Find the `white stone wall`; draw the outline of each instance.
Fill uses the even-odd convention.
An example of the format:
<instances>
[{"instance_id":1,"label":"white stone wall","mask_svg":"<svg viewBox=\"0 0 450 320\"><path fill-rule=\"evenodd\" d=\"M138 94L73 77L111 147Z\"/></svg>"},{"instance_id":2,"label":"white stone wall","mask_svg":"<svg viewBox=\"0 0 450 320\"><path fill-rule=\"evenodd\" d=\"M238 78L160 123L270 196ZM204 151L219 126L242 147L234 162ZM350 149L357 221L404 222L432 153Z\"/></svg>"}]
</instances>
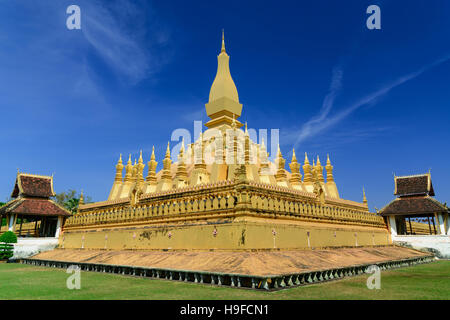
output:
<instances>
[{"instance_id":1,"label":"white stone wall","mask_svg":"<svg viewBox=\"0 0 450 320\"><path fill-rule=\"evenodd\" d=\"M18 238L18 242L14 246L14 254L12 259L17 259L30 257L37 254L41 252L47 251L55 249L58 244L58 238L55 238Z\"/></svg>"},{"instance_id":2,"label":"white stone wall","mask_svg":"<svg viewBox=\"0 0 450 320\"><path fill-rule=\"evenodd\" d=\"M450 259L450 235L392 235L392 239L395 244L397 244L409 246L415 249L433 251L439 258Z\"/></svg>"}]
</instances>

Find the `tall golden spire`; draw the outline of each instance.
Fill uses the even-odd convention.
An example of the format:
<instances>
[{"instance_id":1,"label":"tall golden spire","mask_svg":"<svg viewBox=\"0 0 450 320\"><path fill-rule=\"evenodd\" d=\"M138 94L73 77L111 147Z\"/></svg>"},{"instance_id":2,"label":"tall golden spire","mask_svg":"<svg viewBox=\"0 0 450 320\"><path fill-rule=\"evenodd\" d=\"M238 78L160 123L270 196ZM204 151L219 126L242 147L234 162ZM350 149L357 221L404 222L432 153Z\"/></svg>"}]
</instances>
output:
<instances>
[{"instance_id":1,"label":"tall golden spire","mask_svg":"<svg viewBox=\"0 0 450 320\"><path fill-rule=\"evenodd\" d=\"M216 75L210 90L209 98L209 102L205 105L207 114L212 119L207 123L205 124L208 128L217 127L225 124L230 125L234 114L235 117L240 117L242 110L242 104L239 103L239 98L236 86L231 76L229 65L229 57L225 49L224 31L222 34L222 42L221 51L218 57L218 66ZM239 129L243 125L238 122Z\"/></svg>"}]
</instances>

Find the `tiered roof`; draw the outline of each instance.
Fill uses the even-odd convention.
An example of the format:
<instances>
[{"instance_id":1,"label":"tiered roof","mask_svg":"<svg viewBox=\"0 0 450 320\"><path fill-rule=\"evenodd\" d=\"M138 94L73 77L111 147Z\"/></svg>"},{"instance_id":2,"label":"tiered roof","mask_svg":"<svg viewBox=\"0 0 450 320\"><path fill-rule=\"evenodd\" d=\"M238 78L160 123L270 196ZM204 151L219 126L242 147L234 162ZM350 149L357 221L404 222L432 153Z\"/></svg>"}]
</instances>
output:
<instances>
[{"instance_id":1,"label":"tiered roof","mask_svg":"<svg viewBox=\"0 0 450 320\"><path fill-rule=\"evenodd\" d=\"M394 195L398 196L379 212L382 216L399 215L427 215L436 213L447 212L449 210L446 206L432 197L435 195L431 180L431 175L428 173L426 174L398 177L394 177L395 185Z\"/></svg>"},{"instance_id":2,"label":"tiered roof","mask_svg":"<svg viewBox=\"0 0 450 320\"><path fill-rule=\"evenodd\" d=\"M15 214L22 215L45 216L67 216L71 215L69 211L55 203L49 198L55 195L53 188L53 177L28 174L18 172L11 197L16 199L11 200L7 204L0 208L0 214Z\"/></svg>"}]
</instances>

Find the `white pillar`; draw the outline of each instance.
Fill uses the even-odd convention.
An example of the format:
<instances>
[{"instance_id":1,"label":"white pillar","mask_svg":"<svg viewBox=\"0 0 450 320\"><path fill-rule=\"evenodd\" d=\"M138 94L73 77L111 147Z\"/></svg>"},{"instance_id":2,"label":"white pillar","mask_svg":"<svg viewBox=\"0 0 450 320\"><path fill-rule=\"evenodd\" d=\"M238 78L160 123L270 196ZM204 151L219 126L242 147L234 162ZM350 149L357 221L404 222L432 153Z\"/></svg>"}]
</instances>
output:
<instances>
[{"instance_id":1,"label":"white pillar","mask_svg":"<svg viewBox=\"0 0 450 320\"><path fill-rule=\"evenodd\" d=\"M446 233L445 227L443 214L441 213L437 213L439 214L436 214L438 224L439 224L440 233L441 235L445 235Z\"/></svg>"},{"instance_id":2,"label":"white pillar","mask_svg":"<svg viewBox=\"0 0 450 320\"><path fill-rule=\"evenodd\" d=\"M389 221L391 236L395 236L397 235L397 231L396 224L395 216L389 216Z\"/></svg>"},{"instance_id":3,"label":"white pillar","mask_svg":"<svg viewBox=\"0 0 450 320\"><path fill-rule=\"evenodd\" d=\"M60 234L61 230L62 221L63 217L61 216L59 216L57 222L55 237L56 238L58 238Z\"/></svg>"},{"instance_id":4,"label":"white pillar","mask_svg":"<svg viewBox=\"0 0 450 320\"><path fill-rule=\"evenodd\" d=\"M10 216L8 230L9 231L15 232L14 231L15 215L11 214Z\"/></svg>"},{"instance_id":5,"label":"white pillar","mask_svg":"<svg viewBox=\"0 0 450 320\"><path fill-rule=\"evenodd\" d=\"M446 234L449 235L450 235L450 216L448 212L445 216L446 224L447 224L446 227Z\"/></svg>"}]
</instances>

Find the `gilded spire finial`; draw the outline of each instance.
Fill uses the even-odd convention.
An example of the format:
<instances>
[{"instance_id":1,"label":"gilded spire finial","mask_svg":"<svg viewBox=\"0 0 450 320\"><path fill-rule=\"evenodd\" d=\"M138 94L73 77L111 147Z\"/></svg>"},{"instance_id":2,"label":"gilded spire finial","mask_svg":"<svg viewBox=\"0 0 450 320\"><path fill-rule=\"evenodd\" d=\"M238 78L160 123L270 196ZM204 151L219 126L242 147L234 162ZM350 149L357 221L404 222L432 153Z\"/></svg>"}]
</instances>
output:
<instances>
[{"instance_id":1,"label":"gilded spire finial","mask_svg":"<svg viewBox=\"0 0 450 320\"><path fill-rule=\"evenodd\" d=\"M138 162L141 163L143 163L142 150L140 150L140 154Z\"/></svg>"},{"instance_id":2,"label":"gilded spire finial","mask_svg":"<svg viewBox=\"0 0 450 320\"><path fill-rule=\"evenodd\" d=\"M170 142L168 142L165 157L166 155L166 158L170 157Z\"/></svg>"},{"instance_id":3,"label":"gilded spire finial","mask_svg":"<svg viewBox=\"0 0 450 320\"><path fill-rule=\"evenodd\" d=\"M225 47L224 33L224 29L222 29L222 43L221 52L226 52Z\"/></svg>"},{"instance_id":4,"label":"gilded spire finial","mask_svg":"<svg viewBox=\"0 0 450 320\"><path fill-rule=\"evenodd\" d=\"M129 157L127 164L128 164L132 165L131 154L130 152Z\"/></svg>"},{"instance_id":5,"label":"gilded spire finial","mask_svg":"<svg viewBox=\"0 0 450 320\"><path fill-rule=\"evenodd\" d=\"M293 153L291 162L297 162L295 151L295 149L293 149Z\"/></svg>"},{"instance_id":6,"label":"gilded spire finial","mask_svg":"<svg viewBox=\"0 0 450 320\"><path fill-rule=\"evenodd\" d=\"M153 145L152 149L151 160L155 160L155 150Z\"/></svg>"},{"instance_id":7,"label":"gilded spire finial","mask_svg":"<svg viewBox=\"0 0 450 320\"><path fill-rule=\"evenodd\" d=\"M80 195L79 201L79 205L85 204L84 203L84 201L83 190L82 188Z\"/></svg>"},{"instance_id":8,"label":"gilded spire finial","mask_svg":"<svg viewBox=\"0 0 450 320\"><path fill-rule=\"evenodd\" d=\"M363 186L363 203L366 204L367 204L367 200L365 192L365 188Z\"/></svg>"},{"instance_id":9,"label":"gilded spire finial","mask_svg":"<svg viewBox=\"0 0 450 320\"><path fill-rule=\"evenodd\" d=\"M309 163L308 157L306 151L305 153L305 159L304 163L306 164L310 164Z\"/></svg>"}]
</instances>

